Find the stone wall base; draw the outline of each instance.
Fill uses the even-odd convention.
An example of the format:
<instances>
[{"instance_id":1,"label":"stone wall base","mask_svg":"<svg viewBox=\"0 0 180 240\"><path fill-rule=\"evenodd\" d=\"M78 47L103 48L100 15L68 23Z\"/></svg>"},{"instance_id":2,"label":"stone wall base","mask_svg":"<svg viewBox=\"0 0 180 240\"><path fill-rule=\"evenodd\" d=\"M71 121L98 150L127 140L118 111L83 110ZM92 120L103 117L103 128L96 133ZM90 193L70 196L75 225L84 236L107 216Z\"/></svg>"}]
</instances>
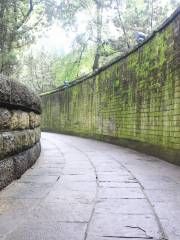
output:
<instances>
[{"instance_id":1,"label":"stone wall base","mask_svg":"<svg viewBox=\"0 0 180 240\"><path fill-rule=\"evenodd\" d=\"M38 142L32 147L27 150L22 152L18 154L4 159L0 161L0 190L7 186L10 183L14 180L20 178L23 173L35 163L39 156L41 151L41 147L40 142Z\"/></svg>"}]
</instances>

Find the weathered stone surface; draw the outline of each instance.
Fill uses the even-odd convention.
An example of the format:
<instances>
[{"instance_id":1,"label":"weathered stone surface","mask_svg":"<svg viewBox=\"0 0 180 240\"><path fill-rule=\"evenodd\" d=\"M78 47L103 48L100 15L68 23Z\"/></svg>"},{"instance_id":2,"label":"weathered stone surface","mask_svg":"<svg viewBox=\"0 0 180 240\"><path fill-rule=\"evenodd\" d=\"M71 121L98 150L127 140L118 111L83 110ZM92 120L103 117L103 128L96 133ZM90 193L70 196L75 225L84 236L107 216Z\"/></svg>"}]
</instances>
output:
<instances>
[{"instance_id":1,"label":"weathered stone surface","mask_svg":"<svg viewBox=\"0 0 180 240\"><path fill-rule=\"evenodd\" d=\"M16 82L3 75L0 75L0 105L13 108L15 106L20 109L23 110L23 109L30 110L34 111L38 113L41 113L41 105L39 97L33 92L30 90L24 85L18 82Z\"/></svg>"},{"instance_id":2,"label":"weathered stone surface","mask_svg":"<svg viewBox=\"0 0 180 240\"><path fill-rule=\"evenodd\" d=\"M41 131L40 127L36 127L38 128L35 128L35 142L39 141L39 140L41 137Z\"/></svg>"},{"instance_id":3,"label":"weathered stone surface","mask_svg":"<svg viewBox=\"0 0 180 240\"><path fill-rule=\"evenodd\" d=\"M0 137L0 159L3 158L3 138L1 134Z\"/></svg>"},{"instance_id":4,"label":"weathered stone surface","mask_svg":"<svg viewBox=\"0 0 180 240\"><path fill-rule=\"evenodd\" d=\"M24 112L20 110L16 111L18 110L14 110L13 109L12 114L11 120L10 127L12 130L22 129L26 129L30 127L29 116L30 115L26 112Z\"/></svg>"},{"instance_id":5,"label":"weathered stone surface","mask_svg":"<svg viewBox=\"0 0 180 240\"><path fill-rule=\"evenodd\" d=\"M33 165L39 156L40 152L40 143L38 143L35 145L30 149L28 149L28 150L18 154L18 155L13 157L14 167L14 172L15 178L19 178L25 171Z\"/></svg>"},{"instance_id":6,"label":"weathered stone surface","mask_svg":"<svg viewBox=\"0 0 180 240\"><path fill-rule=\"evenodd\" d=\"M21 131L21 135L22 143L24 149L28 148L28 147L32 142L30 144L30 138L28 130L24 130L26 131Z\"/></svg>"},{"instance_id":7,"label":"weathered stone surface","mask_svg":"<svg viewBox=\"0 0 180 240\"><path fill-rule=\"evenodd\" d=\"M26 149L24 146L24 142L22 140L23 131L15 131L13 132L14 136L15 148L14 153L20 153L18 152L22 151ZM33 146L29 143L27 147L27 148ZM13 152L9 153L12 154L13 154Z\"/></svg>"},{"instance_id":8,"label":"weathered stone surface","mask_svg":"<svg viewBox=\"0 0 180 240\"><path fill-rule=\"evenodd\" d=\"M41 125L40 124L41 119L40 115L33 113L35 112L30 112L29 114L30 128L35 128Z\"/></svg>"},{"instance_id":9,"label":"weathered stone surface","mask_svg":"<svg viewBox=\"0 0 180 240\"><path fill-rule=\"evenodd\" d=\"M39 141L41 133L40 130L40 128L36 129L26 130L17 131L7 132L0 133L0 160L7 156L10 156L16 153L18 153L28 148L32 147L35 143Z\"/></svg>"},{"instance_id":10,"label":"weathered stone surface","mask_svg":"<svg viewBox=\"0 0 180 240\"><path fill-rule=\"evenodd\" d=\"M9 130L9 129L13 130L32 129L33 129L40 126L40 122L41 118L40 115L33 112L28 113L28 112L23 111L19 110L9 110L5 108L0 108L0 130Z\"/></svg>"},{"instance_id":11,"label":"weathered stone surface","mask_svg":"<svg viewBox=\"0 0 180 240\"><path fill-rule=\"evenodd\" d=\"M29 168L33 165L39 156L41 148L39 143L41 132L39 127L40 125L40 120L41 106L39 97L25 86L23 84L13 81L7 77L0 75L0 190L4 187L8 185L12 180L18 178ZM1 240L1 234L0 237Z\"/></svg>"},{"instance_id":12,"label":"weathered stone surface","mask_svg":"<svg viewBox=\"0 0 180 240\"><path fill-rule=\"evenodd\" d=\"M1 75L0 76L0 102L6 103L4 102L10 102L11 92L11 82L8 78L8 77Z\"/></svg>"},{"instance_id":13,"label":"weathered stone surface","mask_svg":"<svg viewBox=\"0 0 180 240\"><path fill-rule=\"evenodd\" d=\"M7 129L10 127L11 113L8 109L2 108L0 108L0 130Z\"/></svg>"},{"instance_id":14,"label":"weathered stone surface","mask_svg":"<svg viewBox=\"0 0 180 240\"><path fill-rule=\"evenodd\" d=\"M28 169L28 162L29 156L29 152L28 150L24 152L18 154L17 156L13 157L14 167L14 173L16 177L16 178L20 178L23 173Z\"/></svg>"},{"instance_id":15,"label":"weathered stone surface","mask_svg":"<svg viewBox=\"0 0 180 240\"><path fill-rule=\"evenodd\" d=\"M14 133L10 132L4 132L3 134L2 132L3 142L3 155L7 155L5 156L13 154L19 146L16 146L15 140L15 136ZM18 139L17 137L16 140Z\"/></svg>"},{"instance_id":16,"label":"weathered stone surface","mask_svg":"<svg viewBox=\"0 0 180 240\"><path fill-rule=\"evenodd\" d=\"M38 114L32 113L34 112L29 113L19 110L9 110L4 108L0 108L0 130L3 131L16 130L31 129L38 128L36 127L40 126L40 115Z\"/></svg>"},{"instance_id":17,"label":"weathered stone surface","mask_svg":"<svg viewBox=\"0 0 180 240\"><path fill-rule=\"evenodd\" d=\"M36 146L35 144L31 149L30 151L29 149L29 155L28 164L28 168L29 168L35 163L38 158L40 154L41 148L40 142L38 142L37 144L36 142Z\"/></svg>"},{"instance_id":18,"label":"weathered stone surface","mask_svg":"<svg viewBox=\"0 0 180 240\"><path fill-rule=\"evenodd\" d=\"M14 170L13 159L11 158L6 158L8 159L1 160L0 163L0 190L6 186L11 182L13 181L14 177Z\"/></svg>"},{"instance_id":19,"label":"weathered stone surface","mask_svg":"<svg viewBox=\"0 0 180 240\"><path fill-rule=\"evenodd\" d=\"M33 146L33 144L36 140L36 132L33 130L27 130L29 136L29 140L30 144L32 144Z\"/></svg>"},{"instance_id":20,"label":"weathered stone surface","mask_svg":"<svg viewBox=\"0 0 180 240\"><path fill-rule=\"evenodd\" d=\"M58 222L52 221L54 222L49 222L48 219L44 222L37 222L33 219L28 222L29 223L25 222L21 227L21 229L17 229L17 231L7 237L7 240L12 240L10 239L16 240L20 240L18 239L25 240L50 240L48 239L57 240L83 240L84 234L84 232L86 228L86 224L84 223L78 223L74 222L74 223L69 222L69 223L62 222ZM28 227L31 226L31 229Z\"/></svg>"},{"instance_id":21,"label":"weathered stone surface","mask_svg":"<svg viewBox=\"0 0 180 240\"><path fill-rule=\"evenodd\" d=\"M36 144L31 148L25 151L15 155L8 158L6 158L0 161L0 190L9 184L14 179L20 178L23 173L34 164L38 157L39 157L41 149L40 144L39 142Z\"/></svg>"}]
</instances>

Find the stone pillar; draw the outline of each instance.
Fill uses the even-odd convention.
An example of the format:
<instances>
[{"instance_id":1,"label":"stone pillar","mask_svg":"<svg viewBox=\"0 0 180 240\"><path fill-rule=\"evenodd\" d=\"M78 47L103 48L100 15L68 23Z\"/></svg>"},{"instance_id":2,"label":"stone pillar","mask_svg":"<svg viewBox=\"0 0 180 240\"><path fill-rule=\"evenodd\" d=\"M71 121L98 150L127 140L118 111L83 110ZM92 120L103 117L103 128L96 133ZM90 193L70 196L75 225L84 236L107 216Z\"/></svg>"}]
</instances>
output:
<instances>
[{"instance_id":1,"label":"stone pillar","mask_svg":"<svg viewBox=\"0 0 180 240\"><path fill-rule=\"evenodd\" d=\"M20 178L23 173L35 163L40 154L40 137L41 133L40 128L40 124L41 106L39 97L22 84L11 80L4 76L0 74L0 190L6 186L15 179Z\"/></svg>"}]
</instances>

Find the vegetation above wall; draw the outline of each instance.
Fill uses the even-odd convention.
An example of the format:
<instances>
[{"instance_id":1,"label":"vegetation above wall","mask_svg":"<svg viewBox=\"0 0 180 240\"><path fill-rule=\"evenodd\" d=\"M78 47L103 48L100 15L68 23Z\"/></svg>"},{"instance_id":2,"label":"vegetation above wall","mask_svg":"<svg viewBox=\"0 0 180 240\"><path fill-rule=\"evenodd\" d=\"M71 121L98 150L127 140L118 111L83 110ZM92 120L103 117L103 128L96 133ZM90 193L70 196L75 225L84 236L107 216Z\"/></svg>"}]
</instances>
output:
<instances>
[{"instance_id":1,"label":"vegetation above wall","mask_svg":"<svg viewBox=\"0 0 180 240\"><path fill-rule=\"evenodd\" d=\"M89 0L82 1L76 0L70 1L58 0L35 1L37 0L21 1L8 1L1 2L0 24L2 31L0 42L0 72L9 75L13 75L14 79L19 79L27 85L39 92L43 92L54 88L81 76L97 69L114 58L124 53L133 47L137 43L135 33L141 32L146 36L150 34L179 4L179 0L154 0L150 1L144 0Z\"/></svg>"}]
</instances>

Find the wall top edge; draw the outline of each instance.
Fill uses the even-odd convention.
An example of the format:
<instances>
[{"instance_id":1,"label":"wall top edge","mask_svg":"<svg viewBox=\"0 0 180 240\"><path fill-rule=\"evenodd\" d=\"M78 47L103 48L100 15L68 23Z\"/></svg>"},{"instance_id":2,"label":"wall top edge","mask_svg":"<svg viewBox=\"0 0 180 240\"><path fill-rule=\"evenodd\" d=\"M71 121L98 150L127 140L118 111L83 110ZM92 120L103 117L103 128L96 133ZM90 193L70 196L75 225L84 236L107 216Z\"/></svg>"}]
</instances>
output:
<instances>
[{"instance_id":1,"label":"wall top edge","mask_svg":"<svg viewBox=\"0 0 180 240\"><path fill-rule=\"evenodd\" d=\"M18 82L14 81L6 76L0 74L0 107L4 107L10 109L18 109L28 111L32 111L39 114L42 112L41 107L41 102L39 96L29 89L24 85Z\"/></svg>"}]
</instances>

